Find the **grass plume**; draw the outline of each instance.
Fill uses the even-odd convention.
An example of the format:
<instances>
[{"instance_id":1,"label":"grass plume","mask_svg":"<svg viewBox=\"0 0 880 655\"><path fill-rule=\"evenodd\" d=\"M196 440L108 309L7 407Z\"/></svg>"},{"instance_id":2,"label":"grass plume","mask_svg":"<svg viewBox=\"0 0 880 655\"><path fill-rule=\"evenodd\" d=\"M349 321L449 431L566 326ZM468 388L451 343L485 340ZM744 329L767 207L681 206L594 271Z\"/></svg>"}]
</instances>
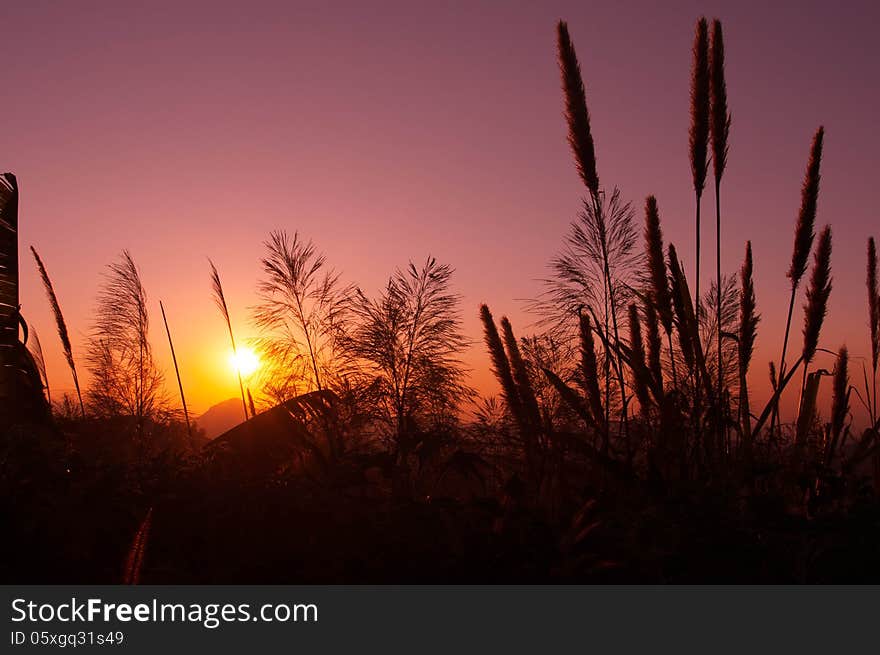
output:
<instances>
[{"instance_id":1,"label":"grass plume","mask_svg":"<svg viewBox=\"0 0 880 655\"><path fill-rule=\"evenodd\" d=\"M850 388L848 372L848 351L846 346L842 346L839 351L833 377L831 423L831 432L832 444L838 440L843 429L846 418L849 411L849 400Z\"/></svg>"},{"instance_id":2,"label":"grass plume","mask_svg":"<svg viewBox=\"0 0 880 655\"><path fill-rule=\"evenodd\" d=\"M79 403L81 415L85 419L85 412L73 354L67 326L50 278L46 269L39 255L32 245L30 249L37 265L43 285L55 318L58 335L61 342L65 357L71 372Z\"/></svg>"},{"instance_id":3,"label":"grass plume","mask_svg":"<svg viewBox=\"0 0 880 655\"><path fill-rule=\"evenodd\" d=\"M805 313L803 335L804 339L802 352L805 369L812 360L817 349L821 330L827 311L827 305L832 287L831 269L832 235L830 226L825 226L820 235L814 258L814 263L810 281L806 296L807 300L804 309Z\"/></svg>"},{"instance_id":4,"label":"grass plume","mask_svg":"<svg viewBox=\"0 0 880 655\"><path fill-rule=\"evenodd\" d=\"M705 17L701 17L696 23L692 53L693 57L690 96L691 105L690 110L689 153L696 204L695 229L696 256L695 287L695 303L700 298L701 200L705 185L708 168L707 158L710 127L710 79L708 25Z\"/></svg>"},{"instance_id":5,"label":"grass plume","mask_svg":"<svg viewBox=\"0 0 880 655\"><path fill-rule=\"evenodd\" d=\"M756 301L753 278L753 264L751 242L749 241L746 246L745 258L741 270L740 309L740 316L738 340L738 358L740 397L740 408L742 429L747 448L751 446L751 425L747 379L747 375L753 353L757 330L757 325L761 318L756 313Z\"/></svg>"},{"instance_id":6,"label":"grass plume","mask_svg":"<svg viewBox=\"0 0 880 655\"><path fill-rule=\"evenodd\" d=\"M820 168L824 137L824 128L820 126L814 136L801 192L801 205L796 224L791 264L786 276L790 279L790 300L781 356L779 366L780 373L784 374L786 366L786 357L796 293L807 268L808 260L815 236L814 229L817 207L820 177ZM779 409L775 409L771 425L772 430Z\"/></svg>"},{"instance_id":7,"label":"grass plume","mask_svg":"<svg viewBox=\"0 0 880 655\"><path fill-rule=\"evenodd\" d=\"M577 56L569 34L567 23L559 20L557 31L558 58L565 100L565 114L568 126L568 140L575 158L578 172L585 185L594 198L598 197L599 187L594 143L591 131L589 111L586 102L584 85Z\"/></svg>"},{"instance_id":8,"label":"grass plume","mask_svg":"<svg viewBox=\"0 0 880 655\"><path fill-rule=\"evenodd\" d=\"M483 304L480 308L480 316L484 331L484 339L491 359L493 372L501 384L503 397L517 423L522 427L524 423L524 416L518 390L513 375L510 363L491 312L487 305Z\"/></svg>"},{"instance_id":9,"label":"grass plume","mask_svg":"<svg viewBox=\"0 0 880 655\"><path fill-rule=\"evenodd\" d=\"M878 270L876 248L874 240L872 236L868 241L867 256L867 277L866 282L868 297L870 340L871 344L872 386L871 392L872 398L870 405L872 425L877 423L877 404L876 381L878 362L880 355L880 291L878 291Z\"/></svg>"},{"instance_id":10,"label":"grass plume","mask_svg":"<svg viewBox=\"0 0 880 655\"><path fill-rule=\"evenodd\" d=\"M228 331L234 356L237 356L237 351L227 303L218 270L209 257L209 264L211 267L211 276L213 296L214 301L225 321ZM245 398L244 387L241 376L240 370L236 366L245 421L248 421L248 410Z\"/></svg>"},{"instance_id":11,"label":"grass plume","mask_svg":"<svg viewBox=\"0 0 880 655\"><path fill-rule=\"evenodd\" d=\"M507 317L502 317L500 322L502 330L503 339L507 352L512 374L517 386L525 415L533 429L539 429L541 421L539 408L531 381L529 377L527 368L519 349L511 324Z\"/></svg>"},{"instance_id":12,"label":"grass plume","mask_svg":"<svg viewBox=\"0 0 880 655\"><path fill-rule=\"evenodd\" d=\"M602 403L602 398L599 385L599 372L594 340L589 315L581 314L579 321L580 358L580 379L591 411L597 424L602 426L604 435L607 431L607 419ZM603 442L603 451L606 446Z\"/></svg>"},{"instance_id":13,"label":"grass plume","mask_svg":"<svg viewBox=\"0 0 880 655\"><path fill-rule=\"evenodd\" d=\"M716 208L716 320L719 327L717 334L718 399L723 398L723 355L721 326L722 322L721 228L720 191L721 180L726 167L729 146L728 141L731 119L728 107L725 74L724 47L722 25L718 19L713 19L710 53L710 127L715 185ZM719 433L722 428L722 418L719 403L718 422Z\"/></svg>"},{"instance_id":14,"label":"grass plume","mask_svg":"<svg viewBox=\"0 0 880 655\"><path fill-rule=\"evenodd\" d=\"M29 325L29 334L28 347L33 359L45 389L48 403L51 408L51 397L45 361L40 339L36 330L32 325Z\"/></svg>"},{"instance_id":15,"label":"grass plume","mask_svg":"<svg viewBox=\"0 0 880 655\"><path fill-rule=\"evenodd\" d=\"M631 355L631 367L633 371L633 384L635 393L640 405L642 413L646 420L649 418L650 399L649 386L643 374L647 369L646 357L637 306L634 302L629 307L629 343Z\"/></svg>"}]
</instances>

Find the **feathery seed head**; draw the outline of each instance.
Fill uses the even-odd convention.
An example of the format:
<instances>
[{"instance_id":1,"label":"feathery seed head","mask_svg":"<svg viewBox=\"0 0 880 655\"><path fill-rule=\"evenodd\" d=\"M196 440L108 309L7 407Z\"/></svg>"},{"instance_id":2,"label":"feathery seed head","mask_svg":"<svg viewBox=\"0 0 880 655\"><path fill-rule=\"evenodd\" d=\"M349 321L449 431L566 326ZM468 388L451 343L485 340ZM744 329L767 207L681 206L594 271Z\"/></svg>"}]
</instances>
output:
<instances>
[{"instance_id":1,"label":"feathery seed head","mask_svg":"<svg viewBox=\"0 0 880 655\"><path fill-rule=\"evenodd\" d=\"M691 99L691 122L689 136L689 150L694 188L697 194L701 195L704 188L708 167L707 156L710 126L710 83L708 27L705 17L701 17L696 24L693 46L693 62L690 95Z\"/></svg>"},{"instance_id":2,"label":"feathery seed head","mask_svg":"<svg viewBox=\"0 0 880 655\"><path fill-rule=\"evenodd\" d=\"M724 59L724 46L722 28L720 20L714 18L712 27L710 63L711 127L711 136L713 155L713 163L716 182L720 181L726 167L728 150L728 139L731 122L731 117L728 107Z\"/></svg>"},{"instance_id":3,"label":"feathery seed head","mask_svg":"<svg viewBox=\"0 0 880 655\"><path fill-rule=\"evenodd\" d=\"M557 32L558 58L565 98L565 114L568 126L568 140L573 153L579 174L594 199L598 197L599 183L596 166L596 159L594 143L591 131L589 110L586 102L584 85L577 56L568 31L567 23L559 20Z\"/></svg>"},{"instance_id":4,"label":"feathery seed head","mask_svg":"<svg viewBox=\"0 0 880 655\"><path fill-rule=\"evenodd\" d=\"M831 268L832 237L830 227L826 225L819 237L819 241L814 258L814 263L807 295L807 302L805 306L803 357L805 366L811 362L818 346L821 329L827 310L827 305L832 287Z\"/></svg>"},{"instance_id":5,"label":"feathery seed head","mask_svg":"<svg viewBox=\"0 0 880 655\"><path fill-rule=\"evenodd\" d=\"M814 225L816 216L820 177L820 168L823 146L824 128L820 126L814 136L801 194L801 205L796 226L793 252L791 265L787 275L790 279L793 287L797 287L806 270L810 251L814 238Z\"/></svg>"}]
</instances>

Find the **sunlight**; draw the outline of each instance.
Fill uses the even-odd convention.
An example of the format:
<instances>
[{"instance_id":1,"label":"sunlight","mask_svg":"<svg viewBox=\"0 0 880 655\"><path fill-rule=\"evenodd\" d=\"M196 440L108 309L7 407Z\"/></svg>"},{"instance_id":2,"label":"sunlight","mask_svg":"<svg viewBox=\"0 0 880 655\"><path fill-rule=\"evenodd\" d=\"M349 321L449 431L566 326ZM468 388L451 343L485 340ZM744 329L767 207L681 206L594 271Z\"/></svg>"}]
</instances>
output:
<instances>
[{"instance_id":1,"label":"sunlight","mask_svg":"<svg viewBox=\"0 0 880 655\"><path fill-rule=\"evenodd\" d=\"M230 353L229 362L232 368L243 376L249 376L255 372L260 366L260 361L258 356L252 349L245 347L239 347L236 352Z\"/></svg>"}]
</instances>

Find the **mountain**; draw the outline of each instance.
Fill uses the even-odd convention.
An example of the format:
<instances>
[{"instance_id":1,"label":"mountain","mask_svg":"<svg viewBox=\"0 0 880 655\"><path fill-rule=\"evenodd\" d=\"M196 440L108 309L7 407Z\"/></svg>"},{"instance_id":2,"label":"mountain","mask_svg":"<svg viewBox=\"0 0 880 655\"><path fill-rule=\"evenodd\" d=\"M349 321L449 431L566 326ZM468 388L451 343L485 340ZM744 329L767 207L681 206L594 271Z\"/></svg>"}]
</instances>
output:
<instances>
[{"instance_id":1,"label":"mountain","mask_svg":"<svg viewBox=\"0 0 880 655\"><path fill-rule=\"evenodd\" d=\"M195 419L196 424L201 428L205 430L207 439L212 439L244 421L244 413L240 398L230 398L212 406L203 414Z\"/></svg>"}]
</instances>

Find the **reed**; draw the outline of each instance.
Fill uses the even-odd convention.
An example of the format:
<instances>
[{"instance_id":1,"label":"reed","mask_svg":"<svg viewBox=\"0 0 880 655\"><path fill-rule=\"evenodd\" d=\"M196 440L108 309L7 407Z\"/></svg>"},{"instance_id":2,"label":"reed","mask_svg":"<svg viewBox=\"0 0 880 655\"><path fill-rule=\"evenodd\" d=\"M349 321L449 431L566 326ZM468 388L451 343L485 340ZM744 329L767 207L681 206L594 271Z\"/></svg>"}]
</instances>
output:
<instances>
[{"instance_id":1,"label":"reed","mask_svg":"<svg viewBox=\"0 0 880 655\"><path fill-rule=\"evenodd\" d=\"M802 354L805 373L812 360L817 349L822 326L827 312L827 304L832 288L831 265L832 243L832 234L830 226L825 226L820 235L814 258L814 263L809 285L806 296L807 300L804 309L804 321Z\"/></svg>"},{"instance_id":2,"label":"reed","mask_svg":"<svg viewBox=\"0 0 880 655\"><path fill-rule=\"evenodd\" d=\"M848 351L845 345L839 349L833 377L831 419L831 445L830 452L833 453L833 445L836 444L842 432L849 409L850 382L848 372Z\"/></svg>"},{"instance_id":3,"label":"reed","mask_svg":"<svg viewBox=\"0 0 880 655\"><path fill-rule=\"evenodd\" d=\"M738 335L738 357L740 400L740 416L741 428L747 455L750 456L752 435L747 380L747 375L753 353L757 330L757 325L760 320L760 316L756 314L756 301L753 278L753 262L751 244L750 240L746 246L745 258L741 269L740 310L740 317Z\"/></svg>"},{"instance_id":4,"label":"reed","mask_svg":"<svg viewBox=\"0 0 880 655\"><path fill-rule=\"evenodd\" d=\"M658 317L667 336L674 385L677 386L676 374L672 339L673 317L673 304L663 252L663 239L657 202L655 196L649 196L646 201L646 209L645 228L644 232L646 256L651 285L651 297L652 303L647 303L656 307Z\"/></svg>"},{"instance_id":5,"label":"reed","mask_svg":"<svg viewBox=\"0 0 880 655\"><path fill-rule=\"evenodd\" d=\"M525 416L533 429L540 429L541 421L540 411L526 365L519 348L510 323L507 317L502 317L500 322L502 330L503 339L507 352L512 374L518 390Z\"/></svg>"},{"instance_id":6,"label":"reed","mask_svg":"<svg viewBox=\"0 0 880 655\"><path fill-rule=\"evenodd\" d=\"M795 230L792 258L789 270L786 274L790 281L790 299L779 369L780 373L784 374L786 367L786 356L794 305L798 288L807 268L808 260L815 236L814 230L820 181L820 169L824 137L824 128L820 126L814 135L801 192L801 204ZM778 407L775 407L771 422L771 431L778 417Z\"/></svg>"},{"instance_id":7,"label":"reed","mask_svg":"<svg viewBox=\"0 0 880 655\"><path fill-rule=\"evenodd\" d=\"M726 166L729 146L728 140L731 123L731 116L728 109L725 73L723 33L721 22L715 18L712 26L710 64L710 127L715 185L716 210L716 318L718 327L717 336L718 378L717 382L718 412L718 424L719 438L722 430L722 421L721 400L723 396L722 313L721 242L721 214L720 191L721 182Z\"/></svg>"},{"instance_id":8,"label":"reed","mask_svg":"<svg viewBox=\"0 0 880 655\"><path fill-rule=\"evenodd\" d=\"M705 17L701 17L696 23L692 54L693 58L690 94L691 105L690 110L689 153L696 206L695 229L696 254L694 303L699 307L700 289L701 229L701 201L708 171L708 148L710 128L710 81L708 25Z\"/></svg>"},{"instance_id":9,"label":"reed","mask_svg":"<svg viewBox=\"0 0 880 655\"><path fill-rule=\"evenodd\" d=\"M40 339L36 330L32 325L29 325L29 335L28 346L45 390L49 407L51 408L51 397L45 361Z\"/></svg>"},{"instance_id":10,"label":"reed","mask_svg":"<svg viewBox=\"0 0 880 655\"><path fill-rule=\"evenodd\" d=\"M870 339L871 343L871 364L872 368L871 399L869 406L872 426L877 424L877 389L876 384L878 361L880 357L880 292L878 292L878 270L876 249L873 237L868 239L867 260L867 277L866 282L868 297Z\"/></svg>"},{"instance_id":11,"label":"reed","mask_svg":"<svg viewBox=\"0 0 880 655\"><path fill-rule=\"evenodd\" d=\"M589 316L582 313L579 319L580 363L580 378L590 408L596 422L602 428L603 452L607 453L608 420L603 407L599 384L599 372L592 329Z\"/></svg>"},{"instance_id":12,"label":"reed","mask_svg":"<svg viewBox=\"0 0 880 655\"><path fill-rule=\"evenodd\" d=\"M160 299L160 308L168 340L177 379L187 430L188 436L191 442L193 437L186 401L176 355L168 322L163 303Z\"/></svg>"},{"instance_id":13,"label":"reed","mask_svg":"<svg viewBox=\"0 0 880 655\"><path fill-rule=\"evenodd\" d=\"M517 424L522 428L526 425L522 404L509 360L502 341L490 310L484 303L480 308L480 316L484 331L484 339L491 359L493 372L501 384L503 397Z\"/></svg>"},{"instance_id":14,"label":"reed","mask_svg":"<svg viewBox=\"0 0 880 655\"><path fill-rule=\"evenodd\" d=\"M211 267L211 274L213 297L214 301L225 321L228 331L234 356L237 356L237 351L227 303L218 271L212 260L208 259L209 264ZM248 410L245 397L244 387L240 371L236 367L245 421L248 421Z\"/></svg>"},{"instance_id":15,"label":"reed","mask_svg":"<svg viewBox=\"0 0 880 655\"><path fill-rule=\"evenodd\" d=\"M656 310L652 302L646 302L644 306L646 330L646 339L648 348L647 353L647 359L648 367L661 394L663 393L662 356L662 343L659 324ZM669 343L671 348L671 335Z\"/></svg>"},{"instance_id":16,"label":"reed","mask_svg":"<svg viewBox=\"0 0 880 655\"><path fill-rule=\"evenodd\" d=\"M47 296L55 318L57 330L62 346L65 357L71 372L79 403L82 418L85 418L84 406L71 345L67 326L50 278L46 269L39 255L32 245L30 249L35 260Z\"/></svg>"},{"instance_id":17,"label":"reed","mask_svg":"<svg viewBox=\"0 0 880 655\"><path fill-rule=\"evenodd\" d=\"M620 225L608 224L603 206L603 195L600 190L596 164L596 156L584 86L579 63L565 21L559 21L557 28L558 59L565 99L565 114L568 126L568 138L579 175L590 193L591 208L587 202L585 214L592 219L602 267L603 291L606 309L605 314L606 320L605 335L609 334L607 323L609 313L616 343L620 343L620 333L617 313L619 294L612 271L614 267L612 247L616 233L625 233L630 225L629 214L625 206ZM617 375L622 409L627 407L627 393L623 375L623 366L619 350L616 354L615 371ZM611 355L607 352L606 363L606 413L609 409L608 394L610 374L609 361ZM625 430L629 424L624 411L623 420ZM617 199L618 194L616 188L612 198L612 205Z\"/></svg>"},{"instance_id":18,"label":"reed","mask_svg":"<svg viewBox=\"0 0 880 655\"><path fill-rule=\"evenodd\" d=\"M695 368L695 362L693 334L688 308L690 300L684 296L689 294L674 244L669 244L668 251L669 267L671 275L673 305L677 319L677 324L680 350L686 366L692 374Z\"/></svg>"},{"instance_id":19,"label":"reed","mask_svg":"<svg viewBox=\"0 0 880 655\"><path fill-rule=\"evenodd\" d=\"M565 100L565 115L568 127L568 140L574 156L579 175L592 196L598 199L599 189L599 180L597 172L595 150L590 121L590 116L585 95L585 89L579 63L569 33L567 23L560 20L557 25L557 35L558 57Z\"/></svg>"},{"instance_id":20,"label":"reed","mask_svg":"<svg viewBox=\"0 0 880 655\"><path fill-rule=\"evenodd\" d=\"M644 375L648 369L637 306L634 302L629 307L629 336L630 358L634 391L639 402L642 414L646 422L650 419L650 399L649 384Z\"/></svg>"}]
</instances>

